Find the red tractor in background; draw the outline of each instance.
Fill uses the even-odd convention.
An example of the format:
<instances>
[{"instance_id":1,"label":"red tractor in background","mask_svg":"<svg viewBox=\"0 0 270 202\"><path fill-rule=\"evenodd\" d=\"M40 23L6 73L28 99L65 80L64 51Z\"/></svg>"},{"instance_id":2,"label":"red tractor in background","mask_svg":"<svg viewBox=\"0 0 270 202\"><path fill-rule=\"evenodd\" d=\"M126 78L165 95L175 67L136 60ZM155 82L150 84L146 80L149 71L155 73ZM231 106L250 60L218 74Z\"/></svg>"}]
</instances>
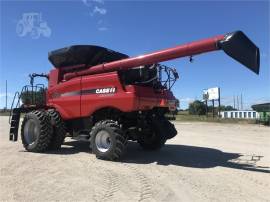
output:
<instances>
[{"instance_id":1,"label":"red tractor in background","mask_svg":"<svg viewBox=\"0 0 270 202\"><path fill-rule=\"evenodd\" d=\"M67 134L75 138L83 138L90 142L90 147L97 158L112 160L118 160L123 154L129 140L136 141L146 150L153 150L160 149L168 139L173 138L177 133L175 126L166 119L165 114L171 110L175 110L177 100L171 91L171 87L178 78L177 70L158 64L160 62L182 57L213 51L220 49L256 73L259 74L259 49L240 30L226 35L221 35L136 57L131 57L99 46L83 45L72 46L56 50L49 53L49 59L55 68L51 70L49 74L31 74L30 86L24 86L21 93L15 93L19 100L23 94L29 94L31 99L21 105L19 103L13 108L15 97L12 106L11 115L10 140L17 141L20 114L25 113L21 126L21 139L26 150L32 152L43 152L50 149L60 149ZM41 85L34 85L34 79L38 76L48 78L48 89ZM37 102L36 92L44 93L43 102Z\"/></svg>"}]
</instances>

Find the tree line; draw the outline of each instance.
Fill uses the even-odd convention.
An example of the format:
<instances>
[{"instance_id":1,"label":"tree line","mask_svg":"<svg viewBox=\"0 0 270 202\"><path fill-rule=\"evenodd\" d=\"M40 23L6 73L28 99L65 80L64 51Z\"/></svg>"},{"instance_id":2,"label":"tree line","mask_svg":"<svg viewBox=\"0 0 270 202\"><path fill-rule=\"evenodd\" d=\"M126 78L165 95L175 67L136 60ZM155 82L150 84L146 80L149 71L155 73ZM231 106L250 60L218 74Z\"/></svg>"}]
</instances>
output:
<instances>
[{"instance_id":1,"label":"tree line","mask_svg":"<svg viewBox=\"0 0 270 202\"><path fill-rule=\"evenodd\" d=\"M195 102L190 103L188 108L189 114L194 115L206 115L206 107L207 107L207 111L209 112L213 112L213 110L216 111L218 110L218 107L208 106L208 108L204 102L197 100L193 101ZM236 109L229 105L228 106L222 105L220 107L220 111L227 111L236 110Z\"/></svg>"}]
</instances>

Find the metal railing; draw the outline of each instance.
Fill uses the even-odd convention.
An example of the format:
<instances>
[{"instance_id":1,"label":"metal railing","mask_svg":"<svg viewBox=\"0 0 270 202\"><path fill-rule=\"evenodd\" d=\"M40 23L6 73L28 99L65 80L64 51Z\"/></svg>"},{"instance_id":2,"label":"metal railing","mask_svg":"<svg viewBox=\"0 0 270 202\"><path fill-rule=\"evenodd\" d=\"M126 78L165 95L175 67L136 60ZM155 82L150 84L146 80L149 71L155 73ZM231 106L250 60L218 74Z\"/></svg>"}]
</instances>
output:
<instances>
[{"instance_id":1,"label":"metal railing","mask_svg":"<svg viewBox=\"0 0 270 202\"><path fill-rule=\"evenodd\" d=\"M176 81L179 77L178 73L177 73L176 69L172 68L169 67L164 65L158 64L157 63L158 73L158 77L159 81L163 87L168 89L170 90L175 83ZM165 73L165 77L164 79L164 75Z\"/></svg>"},{"instance_id":2,"label":"metal railing","mask_svg":"<svg viewBox=\"0 0 270 202\"><path fill-rule=\"evenodd\" d=\"M38 84L34 85L26 85L22 88L21 92L17 91L14 96L12 102L10 109L9 119L9 123L10 123L12 115L13 115L13 109L16 108L26 108L29 106L40 106L45 105L46 99L46 93L44 84ZM22 101L23 105L20 106L20 101Z\"/></svg>"}]
</instances>

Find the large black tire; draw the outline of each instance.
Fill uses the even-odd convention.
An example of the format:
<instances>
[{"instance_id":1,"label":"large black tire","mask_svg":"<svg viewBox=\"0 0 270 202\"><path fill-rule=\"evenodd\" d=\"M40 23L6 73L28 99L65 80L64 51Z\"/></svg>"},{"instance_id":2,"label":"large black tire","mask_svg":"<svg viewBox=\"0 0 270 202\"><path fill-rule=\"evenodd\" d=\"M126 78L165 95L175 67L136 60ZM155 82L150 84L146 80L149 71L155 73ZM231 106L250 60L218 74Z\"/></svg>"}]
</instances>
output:
<instances>
[{"instance_id":1,"label":"large black tire","mask_svg":"<svg viewBox=\"0 0 270 202\"><path fill-rule=\"evenodd\" d=\"M169 139L170 139L176 136L177 135L177 131L174 125L174 124L171 123L171 122L164 118L163 121L164 126L165 128L166 134L166 138Z\"/></svg>"},{"instance_id":2,"label":"large black tire","mask_svg":"<svg viewBox=\"0 0 270 202\"><path fill-rule=\"evenodd\" d=\"M103 120L105 121L100 121L95 124L90 133L90 143L92 150L92 151L96 156L96 157L100 159L116 161L117 160L123 155L127 144L127 138L126 134L124 134L119 125L116 121L110 120Z\"/></svg>"},{"instance_id":3,"label":"large black tire","mask_svg":"<svg viewBox=\"0 0 270 202\"><path fill-rule=\"evenodd\" d=\"M150 130L147 130L147 132L142 131L142 133L139 138L138 142L143 149L148 150L158 150L162 148L165 144L167 139L170 139L174 137L177 133L177 132L173 124L170 123L166 118L162 117L153 117L152 122L151 120Z\"/></svg>"},{"instance_id":4,"label":"large black tire","mask_svg":"<svg viewBox=\"0 0 270 202\"><path fill-rule=\"evenodd\" d=\"M49 116L48 115L45 111L41 111L37 110L37 111L30 112L26 114L22 123L21 130L21 137L24 148L28 151L33 152L43 152L47 150L49 146L51 140L53 129L51 125Z\"/></svg>"},{"instance_id":5,"label":"large black tire","mask_svg":"<svg viewBox=\"0 0 270 202\"><path fill-rule=\"evenodd\" d=\"M64 142L64 140L66 136L66 128L65 124L60 115L57 111L53 110L48 110L48 114L50 118L51 122L51 124L53 127L53 132L51 141L49 147L49 149L53 150L57 150L61 149L61 146Z\"/></svg>"}]
</instances>

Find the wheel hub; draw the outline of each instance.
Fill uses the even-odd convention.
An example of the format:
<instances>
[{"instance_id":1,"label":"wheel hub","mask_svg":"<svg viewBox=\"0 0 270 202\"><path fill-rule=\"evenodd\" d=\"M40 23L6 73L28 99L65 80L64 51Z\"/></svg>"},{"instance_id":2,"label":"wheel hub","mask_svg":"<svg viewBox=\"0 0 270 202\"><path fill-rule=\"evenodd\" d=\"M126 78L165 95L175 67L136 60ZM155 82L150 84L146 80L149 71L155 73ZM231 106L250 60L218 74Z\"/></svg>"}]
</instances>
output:
<instances>
[{"instance_id":1,"label":"wheel hub","mask_svg":"<svg viewBox=\"0 0 270 202\"><path fill-rule=\"evenodd\" d=\"M111 140L110 135L107 131L103 130L102 130L98 132L96 136L95 141L96 146L99 151L105 153L103 152L107 152L110 148L112 143Z\"/></svg>"},{"instance_id":2,"label":"wheel hub","mask_svg":"<svg viewBox=\"0 0 270 202\"><path fill-rule=\"evenodd\" d=\"M39 130L38 127L33 120L28 120L25 125L24 130L24 138L27 144L29 145L33 144L36 140L37 139Z\"/></svg>"}]
</instances>

